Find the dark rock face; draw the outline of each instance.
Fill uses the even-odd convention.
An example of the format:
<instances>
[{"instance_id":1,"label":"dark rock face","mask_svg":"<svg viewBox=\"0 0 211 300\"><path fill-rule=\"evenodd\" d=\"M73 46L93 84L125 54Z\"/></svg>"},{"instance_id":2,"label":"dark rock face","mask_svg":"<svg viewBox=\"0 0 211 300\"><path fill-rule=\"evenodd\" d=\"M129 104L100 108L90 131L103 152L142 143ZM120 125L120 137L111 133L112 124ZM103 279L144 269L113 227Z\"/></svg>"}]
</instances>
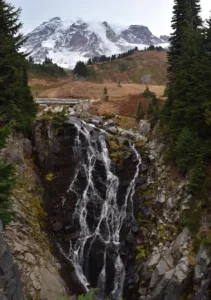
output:
<instances>
[{"instance_id":1,"label":"dark rock face","mask_svg":"<svg viewBox=\"0 0 211 300\"><path fill-rule=\"evenodd\" d=\"M133 215L133 206L135 206L134 187L139 170L137 167L140 163L133 149L128 145L128 149L131 153L120 168L111 163L109 172L106 162L107 153L103 147L101 132L93 126L89 126L73 117L71 121L64 124L62 128L56 131L54 126L45 124L41 122L37 123L35 131L35 145L40 166L43 172L45 191L44 197L49 216L49 232L53 242L61 247L63 255L58 255L63 263L63 270L67 282L76 292L82 292L84 283L78 280L81 276L80 272L77 273L77 266L81 266L87 281L93 287L99 287L100 279L105 288L103 297L109 296L113 299L118 299L115 285L124 284L124 299L136 299L136 295L139 278L135 266L135 256L136 236L138 229L138 225ZM84 261L77 265L72 250L76 254L76 249L80 249ZM114 215L117 220L121 220L120 213L125 204L126 209L122 224L110 225L115 224ZM106 216L102 218L104 199L108 200L109 209ZM115 232L119 233L120 243L113 243L111 237ZM101 280L100 274L105 266L106 279ZM117 192L116 198L109 194L109 188ZM117 270L122 268L122 262L125 268L118 274ZM77 279L74 275L73 264L76 268ZM89 233L87 239L84 233L87 229ZM80 240L84 241L84 247L80 245ZM127 193L129 198L126 204L125 200ZM120 225L120 230L115 229L116 225ZM115 207L116 215L111 214ZM74 289L71 285L75 278ZM83 201L87 201L86 205L82 206ZM123 282L118 282L122 275ZM118 178L119 185L117 185L116 178ZM130 182L134 177L134 184ZM85 221L85 228L81 225ZM85 219L82 213L86 214ZM87 170L86 166L91 166Z\"/></svg>"},{"instance_id":2,"label":"dark rock face","mask_svg":"<svg viewBox=\"0 0 211 300\"><path fill-rule=\"evenodd\" d=\"M128 42L128 43L139 44L147 44L145 45L155 44L160 42L160 39L152 35L153 34L149 31L148 27L139 25L131 25L128 29L123 31L120 36L120 38L122 38Z\"/></svg>"},{"instance_id":3,"label":"dark rock face","mask_svg":"<svg viewBox=\"0 0 211 300\"><path fill-rule=\"evenodd\" d=\"M21 298L20 285L20 276L21 278L20 272L17 266L14 262L11 252L8 246L5 242L3 238L1 232L0 234L0 299L5 300L20 300Z\"/></svg>"},{"instance_id":4,"label":"dark rock face","mask_svg":"<svg viewBox=\"0 0 211 300\"><path fill-rule=\"evenodd\" d=\"M118 38L115 32L107 22L103 22L104 27L105 25L106 31L106 35L109 41L110 40L112 42L117 42L118 40Z\"/></svg>"},{"instance_id":5,"label":"dark rock face","mask_svg":"<svg viewBox=\"0 0 211 300\"><path fill-rule=\"evenodd\" d=\"M161 35L160 38L161 40L165 42L169 42L170 36L165 35Z\"/></svg>"}]
</instances>

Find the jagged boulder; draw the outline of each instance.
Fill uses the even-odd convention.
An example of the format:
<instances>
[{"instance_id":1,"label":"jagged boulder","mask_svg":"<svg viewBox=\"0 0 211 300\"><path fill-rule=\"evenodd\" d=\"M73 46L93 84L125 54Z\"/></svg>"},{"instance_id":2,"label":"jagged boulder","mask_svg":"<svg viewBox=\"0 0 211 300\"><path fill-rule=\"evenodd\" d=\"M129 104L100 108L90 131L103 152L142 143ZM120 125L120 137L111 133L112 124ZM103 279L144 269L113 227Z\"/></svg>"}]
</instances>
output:
<instances>
[{"instance_id":1,"label":"jagged boulder","mask_svg":"<svg viewBox=\"0 0 211 300\"><path fill-rule=\"evenodd\" d=\"M138 131L141 135L146 136L148 136L151 130L151 126L149 122L146 120L140 120L138 127Z\"/></svg>"},{"instance_id":2,"label":"jagged boulder","mask_svg":"<svg viewBox=\"0 0 211 300\"><path fill-rule=\"evenodd\" d=\"M12 254L10 249L4 240L2 236L2 233L0 233L0 299L5 300L20 300L21 298L21 286L20 281L21 275L17 265L14 261L13 258Z\"/></svg>"},{"instance_id":3,"label":"jagged boulder","mask_svg":"<svg viewBox=\"0 0 211 300\"><path fill-rule=\"evenodd\" d=\"M155 269L152 275L150 283L150 288L154 288L159 280L161 279L161 275L162 276L167 272L169 268L168 265L165 260L162 259L158 264Z\"/></svg>"}]
</instances>

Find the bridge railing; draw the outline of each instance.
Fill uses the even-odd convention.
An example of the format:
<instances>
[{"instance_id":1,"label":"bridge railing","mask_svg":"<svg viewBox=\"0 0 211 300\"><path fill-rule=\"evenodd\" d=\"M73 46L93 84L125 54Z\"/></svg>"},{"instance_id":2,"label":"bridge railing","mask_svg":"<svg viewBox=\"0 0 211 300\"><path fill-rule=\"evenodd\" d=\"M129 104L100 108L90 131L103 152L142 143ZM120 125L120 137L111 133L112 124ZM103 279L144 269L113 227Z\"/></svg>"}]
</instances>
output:
<instances>
[{"instance_id":1,"label":"bridge railing","mask_svg":"<svg viewBox=\"0 0 211 300\"><path fill-rule=\"evenodd\" d=\"M78 99L68 99L64 98L66 99L58 98L34 98L34 101L39 104L61 104L65 105L65 104L69 105L73 105L80 104L82 100ZM83 102L89 101L87 100L83 100Z\"/></svg>"}]
</instances>

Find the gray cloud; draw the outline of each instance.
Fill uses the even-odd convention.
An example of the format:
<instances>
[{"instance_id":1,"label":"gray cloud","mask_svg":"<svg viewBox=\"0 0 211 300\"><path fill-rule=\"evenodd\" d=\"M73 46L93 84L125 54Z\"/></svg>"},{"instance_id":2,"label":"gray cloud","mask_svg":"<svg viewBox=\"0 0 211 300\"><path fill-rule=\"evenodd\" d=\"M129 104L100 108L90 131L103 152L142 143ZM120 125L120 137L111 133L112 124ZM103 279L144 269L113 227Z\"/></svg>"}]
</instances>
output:
<instances>
[{"instance_id":1,"label":"gray cloud","mask_svg":"<svg viewBox=\"0 0 211 300\"><path fill-rule=\"evenodd\" d=\"M173 0L96 0L18 0L8 0L14 5L22 8L21 20L24 24L23 31L26 33L32 30L43 22L57 16L62 18L73 17L80 17L86 20L92 20L107 21L124 24L139 24L148 26L151 31L156 35L165 34L169 34L171 30L170 27L171 18L172 14ZM201 0L202 12L203 19L209 17L211 8L211 1L207 0Z\"/></svg>"}]
</instances>

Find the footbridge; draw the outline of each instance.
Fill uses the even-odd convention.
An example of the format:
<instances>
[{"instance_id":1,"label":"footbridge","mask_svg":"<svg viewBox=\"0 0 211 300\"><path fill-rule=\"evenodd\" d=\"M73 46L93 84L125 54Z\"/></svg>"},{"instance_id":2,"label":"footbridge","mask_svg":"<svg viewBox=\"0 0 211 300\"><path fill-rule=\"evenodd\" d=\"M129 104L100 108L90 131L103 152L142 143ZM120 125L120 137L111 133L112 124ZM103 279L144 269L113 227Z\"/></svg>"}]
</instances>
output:
<instances>
[{"instance_id":1,"label":"footbridge","mask_svg":"<svg viewBox=\"0 0 211 300\"><path fill-rule=\"evenodd\" d=\"M83 102L88 102L88 104L90 100L71 99L63 98L65 99L59 98L34 98L34 101L39 104L54 105L65 105L74 106Z\"/></svg>"}]
</instances>

